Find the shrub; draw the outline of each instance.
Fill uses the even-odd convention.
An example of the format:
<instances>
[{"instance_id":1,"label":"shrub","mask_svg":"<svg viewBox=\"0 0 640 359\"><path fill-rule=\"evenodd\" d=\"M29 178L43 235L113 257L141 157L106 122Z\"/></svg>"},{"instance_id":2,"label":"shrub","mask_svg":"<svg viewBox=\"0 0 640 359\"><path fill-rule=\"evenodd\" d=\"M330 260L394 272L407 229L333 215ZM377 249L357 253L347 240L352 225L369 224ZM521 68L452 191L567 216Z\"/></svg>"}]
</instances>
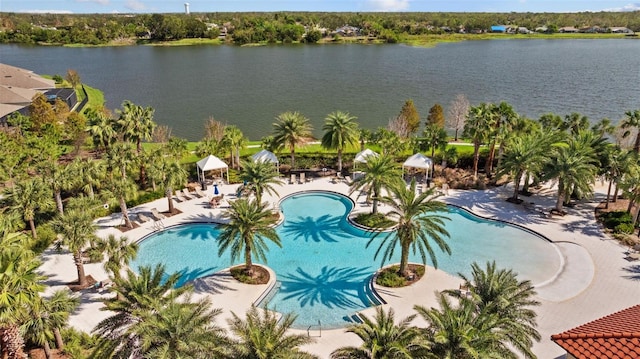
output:
<instances>
[{"instance_id":1,"label":"shrub","mask_svg":"<svg viewBox=\"0 0 640 359\"><path fill-rule=\"evenodd\" d=\"M361 213L357 215L354 219L355 222L363 226L373 228L390 228L397 223L387 218L384 214L380 213L372 213L366 212L368 213Z\"/></svg>"},{"instance_id":2,"label":"shrub","mask_svg":"<svg viewBox=\"0 0 640 359\"><path fill-rule=\"evenodd\" d=\"M621 223L615 227L614 230L617 233L632 234L634 230L634 225L631 223Z\"/></svg>"},{"instance_id":3,"label":"shrub","mask_svg":"<svg viewBox=\"0 0 640 359\"><path fill-rule=\"evenodd\" d=\"M406 286L410 283L405 277L398 274L399 265L395 265L388 267L381 270L376 278L376 284L381 286L393 288ZM422 265L411 265L410 263L409 268L414 271L418 279L424 275L425 271L425 267Z\"/></svg>"},{"instance_id":4,"label":"shrub","mask_svg":"<svg viewBox=\"0 0 640 359\"><path fill-rule=\"evenodd\" d=\"M617 228L621 224L631 224L633 221L631 214L625 211L613 211L609 212L601 213L600 219L605 227L609 229L613 229Z\"/></svg>"},{"instance_id":5,"label":"shrub","mask_svg":"<svg viewBox=\"0 0 640 359\"><path fill-rule=\"evenodd\" d=\"M31 250L36 253L42 253L46 249L56 240L57 236L51 225L48 223L38 226L36 230L38 238L31 243Z\"/></svg>"}]
</instances>

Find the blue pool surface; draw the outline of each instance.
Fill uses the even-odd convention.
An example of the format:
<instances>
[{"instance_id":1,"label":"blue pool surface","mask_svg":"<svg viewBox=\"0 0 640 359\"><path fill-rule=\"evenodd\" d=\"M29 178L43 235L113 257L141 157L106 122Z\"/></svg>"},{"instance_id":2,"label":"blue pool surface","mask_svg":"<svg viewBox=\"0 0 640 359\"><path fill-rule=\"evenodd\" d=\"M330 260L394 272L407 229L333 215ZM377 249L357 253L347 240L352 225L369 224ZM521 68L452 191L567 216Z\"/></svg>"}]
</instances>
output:
<instances>
[{"instance_id":1,"label":"blue pool surface","mask_svg":"<svg viewBox=\"0 0 640 359\"><path fill-rule=\"evenodd\" d=\"M371 234L349 225L346 217L353 207L352 200L342 195L329 192L307 192L287 197L279 204L286 220L276 228L282 242L282 249L270 243L266 264L275 271L280 288L260 305L285 313L294 313L298 316L294 326L301 329L321 322L323 329L347 326L356 312L377 303L368 286L373 273L381 266L380 258L374 260L374 254L378 247L378 241L366 248ZM535 284L551 279L560 268L560 256L552 244L539 236L512 225L479 218L459 208L450 206L445 224L450 236L448 242L452 252L451 256L441 252L435 245L439 268L453 275L458 273L469 274L471 263L475 261L483 266L486 261L495 260L499 267L512 269ZM228 252L218 257L217 236L221 231L213 224L186 224L170 228L147 237L141 242L137 258L131 265L135 269L143 265L165 264L167 272L180 272L183 276L181 284L219 271L242 261L231 263ZM420 256L410 256L411 261L420 262ZM400 251L396 250L397 257L390 262L399 262Z\"/></svg>"}]
</instances>

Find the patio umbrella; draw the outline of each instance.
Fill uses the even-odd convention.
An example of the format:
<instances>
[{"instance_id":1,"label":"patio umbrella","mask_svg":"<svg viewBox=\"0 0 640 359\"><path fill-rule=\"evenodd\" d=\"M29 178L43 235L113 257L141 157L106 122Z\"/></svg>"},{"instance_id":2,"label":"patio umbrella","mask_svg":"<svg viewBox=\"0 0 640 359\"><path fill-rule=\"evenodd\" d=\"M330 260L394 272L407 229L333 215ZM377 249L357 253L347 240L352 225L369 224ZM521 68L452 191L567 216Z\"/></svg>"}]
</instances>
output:
<instances>
[{"instance_id":1,"label":"patio umbrella","mask_svg":"<svg viewBox=\"0 0 640 359\"><path fill-rule=\"evenodd\" d=\"M218 195L219 193L218 184L214 184L214 195Z\"/></svg>"}]
</instances>

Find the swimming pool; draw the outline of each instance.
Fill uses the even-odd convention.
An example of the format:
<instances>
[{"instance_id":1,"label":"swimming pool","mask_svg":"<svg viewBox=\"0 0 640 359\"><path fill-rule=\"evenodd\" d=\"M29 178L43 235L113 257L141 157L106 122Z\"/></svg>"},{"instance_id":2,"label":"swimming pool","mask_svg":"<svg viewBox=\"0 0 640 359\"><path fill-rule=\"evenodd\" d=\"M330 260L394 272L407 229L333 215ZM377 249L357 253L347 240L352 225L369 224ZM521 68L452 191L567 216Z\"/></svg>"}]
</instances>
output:
<instances>
[{"instance_id":1,"label":"swimming pool","mask_svg":"<svg viewBox=\"0 0 640 359\"><path fill-rule=\"evenodd\" d=\"M282 249L270 243L266 264L275 271L280 288L261 304L280 312L292 312L298 315L295 327L304 328L321 322L323 328L346 326L355 312L371 306L376 300L368 285L372 275L381 266L380 258L373 260L377 242L365 249L371 234L350 225L347 220L348 213L353 209L353 202L347 197L333 192L307 192L285 197L279 205L285 219L276 229L282 240ZM451 257L436 250L439 268L451 274L470 274L470 264L475 261L483 265L486 261L495 260L499 267L513 268L523 278L538 284L553 278L561 266L560 257L554 245L537 235L506 223L482 219L456 207L450 207L445 224L451 236L448 242L452 252ZM233 264L227 252L219 257L216 240L220 230L213 224L184 224L149 236L141 242L137 258L131 265L136 270L139 266L164 263L168 272L180 272L183 276L182 283L217 272ZM412 261L420 262L419 256L409 256ZM399 262L399 250L396 257L392 262Z\"/></svg>"}]
</instances>

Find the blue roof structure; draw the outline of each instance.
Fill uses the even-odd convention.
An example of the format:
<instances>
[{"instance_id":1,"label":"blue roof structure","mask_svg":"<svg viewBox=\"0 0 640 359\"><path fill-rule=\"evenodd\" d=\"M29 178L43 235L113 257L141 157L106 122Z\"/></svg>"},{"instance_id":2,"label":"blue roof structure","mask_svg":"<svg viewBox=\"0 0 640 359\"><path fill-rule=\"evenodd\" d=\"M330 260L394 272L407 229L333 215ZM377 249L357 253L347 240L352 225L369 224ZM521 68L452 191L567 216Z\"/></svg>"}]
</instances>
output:
<instances>
[{"instance_id":1,"label":"blue roof structure","mask_svg":"<svg viewBox=\"0 0 640 359\"><path fill-rule=\"evenodd\" d=\"M492 26L491 27L491 31L494 32L506 32L506 26L502 25L494 25Z\"/></svg>"}]
</instances>

